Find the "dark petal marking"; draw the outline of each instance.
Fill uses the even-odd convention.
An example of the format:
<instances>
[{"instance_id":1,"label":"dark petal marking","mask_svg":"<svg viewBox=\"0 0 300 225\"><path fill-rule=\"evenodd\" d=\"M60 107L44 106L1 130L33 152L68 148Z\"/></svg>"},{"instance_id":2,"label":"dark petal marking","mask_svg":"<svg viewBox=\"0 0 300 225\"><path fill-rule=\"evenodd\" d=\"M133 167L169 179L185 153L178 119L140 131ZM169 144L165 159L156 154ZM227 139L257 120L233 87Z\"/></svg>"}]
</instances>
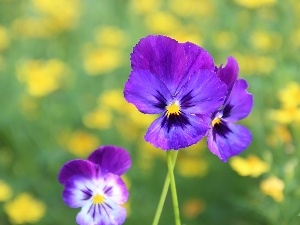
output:
<instances>
[{"instance_id":1,"label":"dark petal marking","mask_svg":"<svg viewBox=\"0 0 300 225\"><path fill-rule=\"evenodd\" d=\"M222 116L224 119L228 117L230 117L232 108L233 108L233 106L229 104L227 104L227 106L226 104L222 110L223 112L223 116Z\"/></svg>"},{"instance_id":2,"label":"dark petal marking","mask_svg":"<svg viewBox=\"0 0 300 225\"><path fill-rule=\"evenodd\" d=\"M109 186L111 187L106 187L108 186L104 187L104 192L105 194L109 194L109 193L112 189L114 187Z\"/></svg>"},{"instance_id":3,"label":"dark petal marking","mask_svg":"<svg viewBox=\"0 0 300 225\"><path fill-rule=\"evenodd\" d=\"M182 97L180 101L181 105L181 107L185 107L184 108L192 106L192 104L191 106L189 102L192 98L193 99L194 96L192 96L192 90L189 91L189 92Z\"/></svg>"},{"instance_id":4,"label":"dark petal marking","mask_svg":"<svg viewBox=\"0 0 300 225\"><path fill-rule=\"evenodd\" d=\"M154 97L160 102L157 104L153 104L154 106L161 109L165 109L166 105L167 105L167 101L165 97L161 92L157 90L157 95L154 95Z\"/></svg>"},{"instance_id":5,"label":"dark petal marking","mask_svg":"<svg viewBox=\"0 0 300 225\"><path fill-rule=\"evenodd\" d=\"M175 126L180 126L183 130L186 126L187 125L191 125L188 119L183 115L185 114L180 113L180 115L172 114L171 113L169 117L166 116L166 112L165 114L162 123L162 127L166 127L168 133L169 133L172 127Z\"/></svg>"},{"instance_id":6,"label":"dark petal marking","mask_svg":"<svg viewBox=\"0 0 300 225\"><path fill-rule=\"evenodd\" d=\"M101 203L102 208L105 212L106 213L108 218L110 218L110 215L105 207L106 206L108 206L107 203L103 203L102 205ZM112 209L110 206L108 207Z\"/></svg>"},{"instance_id":7,"label":"dark petal marking","mask_svg":"<svg viewBox=\"0 0 300 225\"><path fill-rule=\"evenodd\" d=\"M215 141L216 137L216 133L217 134L225 138L226 138L227 135L232 132L227 126L225 122L221 120L219 124L215 124L213 128L213 138Z\"/></svg>"},{"instance_id":8,"label":"dark petal marking","mask_svg":"<svg viewBox=\"0 0 300 225\"><path fill-rule=\"evenodd\" d=\"M85 186L86 189L82 189L81 191L86 195L82 198L82 200L86 200L90 198L91 198L92 194L92 192L89 188Z\"/></svg>"},{"instance_id":9,"label":"dark petal marking","mask_svg":"<svg viewBox=\"0 0 300 225\"><path fill-rule=\"evenodd\" d=\"M108 203L104 202L103 204L104 204L109 208L112 210L113 209Z\"/></svg>"}]
</instances>

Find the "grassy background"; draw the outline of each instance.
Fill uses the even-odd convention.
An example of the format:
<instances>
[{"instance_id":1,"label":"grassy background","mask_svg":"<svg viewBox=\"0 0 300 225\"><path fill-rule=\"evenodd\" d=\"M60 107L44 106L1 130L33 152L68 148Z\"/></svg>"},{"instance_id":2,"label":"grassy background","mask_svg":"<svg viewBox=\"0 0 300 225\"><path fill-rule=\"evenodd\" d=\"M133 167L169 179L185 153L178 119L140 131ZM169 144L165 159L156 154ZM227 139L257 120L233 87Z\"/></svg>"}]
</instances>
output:
<instances>
[{"instance_id":1,"label":"grassy background","mask_svg":"<svg viewBox=\"0 0 300 225\"><path fill-rule=\"evenodd\" d=\"M109 144L124 146L131 154L134 164L126 176L130 190L129 215L125 224L136 225L143 223L151 224L167 170L164 156L161 151L144 143L143 136L153 117L140 114L122 99L122 90L130 72L130 52L139 39L149 34L165 34L183 42L192 41L206 48L215 59L216 65L225 64L227 56L232 55L238 60L240 67L240 76L248 80L250 92L254 94L255 104L252 114L242 122L253 132L253 143L241 156L255 155L270 167L260 177L241 176L227 163L223 163L206 149L204 139L198 145L180 152L177 166L175 171L182 219L182 224L191 225L205 224L244 225L256 224L269 225L299 225L299 199L300 195L299 178L300 96L299 78L300 48L300 3L296 0L265 0L259 1L251 0L188 0L184 1L142 0L97 0L0 0L0 179L10 187L12 193L0 199L0 225L14 224L5 210L6 205L22 193L27 192L47 207L44 214L34 223L44 225L49 224L75 224L75 217L79 209L69 209L61 199L62 186L57 182L58 171L66 161L76 158L84 158L100 145ZM271 185L271 196L261 190L261 183L272 175L284 182L284 190L277 190L277 185ZM160 224L173 225L172 200L168 195ZM289 93L282 98L282 90L290 90L293 82L298 86L298 93ZM247 165L252 170L258 167L258 163L247 163L236 171L244 170ZM280 202L271 197L280 193L285 197ZM284 101L290 101L294 108L284 108ZM272 113L276 109L283 109L283 115Z\"/></svg>"}]
</instances>

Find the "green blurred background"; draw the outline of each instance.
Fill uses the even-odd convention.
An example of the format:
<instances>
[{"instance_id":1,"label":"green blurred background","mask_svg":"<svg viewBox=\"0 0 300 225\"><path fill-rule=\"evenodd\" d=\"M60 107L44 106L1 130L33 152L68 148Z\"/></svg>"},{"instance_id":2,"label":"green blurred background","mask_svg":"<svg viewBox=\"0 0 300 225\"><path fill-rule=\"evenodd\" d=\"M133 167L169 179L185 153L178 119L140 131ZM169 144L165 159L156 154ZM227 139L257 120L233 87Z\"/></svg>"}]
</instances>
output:
<instances>
[{"instance_id":1,"label":"green blurred background","mask_svg":"<svg viewBox=\"0 0 300 225\"><path fill-rule=\"evenodd\" d=\"M232 54L240 64L240 76L248 80L250 92L254 94L255 103L252 114L242 122L252 131L253 139L251 146L238 157L234 157L227 163L223 163L206 148L205 140L190 148L180 151L175 170L182 224L189 225L254 225L295 225L300 223L299 157L300 117L300 2L296 0L112 0L0 0L0 199L0 225L19 224L75 224L75 218L80 209L69 209L61 199L62 187L57 180L58 171L66 161L76 158L86 158L97 146L109 144L122 146L132 154L133 166L124 178L130 190L130 200L126 206L129 214L125 224L129 225L151 224L167 171L164 153L144 142L143 135L154 117L142 114L124 100L122 90L130 72L130 54L134 45L143 37L149 34L165 34L182 42L191 41L206 48L215 59L216 65L226 64L226 58ZM160 224L173 225L172 199L168 195Z\"/></svg>"}]
</instances>

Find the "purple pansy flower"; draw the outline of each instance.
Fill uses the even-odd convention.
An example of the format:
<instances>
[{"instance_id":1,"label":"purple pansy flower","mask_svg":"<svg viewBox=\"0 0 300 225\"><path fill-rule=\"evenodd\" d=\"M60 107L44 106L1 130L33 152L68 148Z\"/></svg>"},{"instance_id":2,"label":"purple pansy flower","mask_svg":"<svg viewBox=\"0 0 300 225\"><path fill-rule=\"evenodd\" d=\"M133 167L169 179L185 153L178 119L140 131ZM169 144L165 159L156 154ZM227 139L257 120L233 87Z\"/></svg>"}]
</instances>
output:
<instances>
[{"instance_id":1,"label":"purple pansy flower","mask_svg":"<svg viewBox=\"0 0 300 225\"><path fill-rule=\"evenodd\" d=\"M113 146L103 146L96 150L85 160L78 159L67 162L61 169L58 176L59 182L64 185L63 198L66 205L73 208L81 207L82 209L78 214L76 220L79 225L120 225L124 223L126 216L126 210L119 204L124 204L127 200L129 194L124 182L120 177L124 173L131 167L131 160L127 151L119 147Z\"/></svg>"},{"instance_id":2,"label":"purple pansy flower","mask_svg":"<svg viewBox=\"0 0 300 225\"><path fill-rule=\"evenodd\" d=\"M124 95L127 101L134 104L139 111L146 114L158 114L160 115L150 126L145 136L145 140L164 150L177 149L189 146L196 143L206 134L209 127L205 122L200 120L196 115L205 115L210 114L218 109L225 100L227 91L226 85L215 75L215 69L213 58L203 48L191 43L179 43L175 40L168 37L159 35L157 36L150 35L140 40L138 44L135 46L131 55L131 62L132 70L128 80L125 85Z\"/></svg>"},{"instance_id":3,"label":"purple pansy flower","mask_svg":"<svg viewBox=\"0 0 300 225\"><path fill-rule=\"evenodd\" d=\"M238 78L239 67L236 61L233 57L229 57L226 66L218 68L216 72L218 77L227 85L228 91L227 97L221 109L212 114L211 119L211 129L209 130L207 139L208 147L212 153L218 156L222 161L226 162L229 157L239 154L248 147L252 139L250 131L246 127L234 123L248 116L253 106L253 95L247 92L248 85L246 81Z\"/></svg>"}]
</instances>

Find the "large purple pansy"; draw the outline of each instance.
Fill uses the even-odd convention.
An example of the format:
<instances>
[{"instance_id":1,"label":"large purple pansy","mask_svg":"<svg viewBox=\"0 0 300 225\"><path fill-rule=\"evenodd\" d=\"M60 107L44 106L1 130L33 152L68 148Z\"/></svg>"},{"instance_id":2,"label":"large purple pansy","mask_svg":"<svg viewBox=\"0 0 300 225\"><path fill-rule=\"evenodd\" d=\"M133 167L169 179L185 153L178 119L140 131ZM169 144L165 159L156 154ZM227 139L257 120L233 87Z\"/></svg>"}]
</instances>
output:
<instances>
[{"instance_id":1,"label":"large purple pansy","mask_svg":"<svg viewBox=\"0 0 300 225\"><path fill-rule=\"evenodd\" d=\"M253 95L247 92L248 85L246 81L242 79L237 79L239 70L237 62L233 57L228 57L227 64L224 68L222 66L217 69L217 74L222 81L226 83L228 90L228 94L222 108L213 113L211 117L211 128L208 132L207 143L211 152L219 157L222 161L226 162L229 157L239 154L248 147L251 142L252 138L250 131L246 127L234 123L242 119L243 119L249 115L253 106Z\"/></svg>"},{"instance_id":2,"label":"large purple pansy","mask_svg":"<svg viewBox=\"0 0 300 225\"><path fill-rule=\"evenodd\" d=\"M126 210L119 204L124 204L127 200L129 194L125 184L120 176L130 168L131 164L131 160L127 151L119 147L113 146L103 146L91 154L87 160L73 160L66 163L61 169L58 176L59 182L64 185L63 198L66 205L73 208L81 207L82 209L78 214L76 220L79 225L120 225L124 223L126 216Z\"/></svg>"},{"instance_id":3,"label":"large purple pansy","mask_svg":"<svg viewBox=\"0 0 300 225\"><path fill-rule=\"evenodd\" d=\"M125 85L124 94L127 101L135 105L138 110L146 114L158 114L160 115L150 126L145 136L145 140L162 149L166 150L183 148L196 143L206 134L209 127L205 122L200 121L196 115L203 115L210 114L215 111L221 106L225 99L227 91L226 85L216 76L214 63L212 58L203 48L191 43L179 43L175 40L168 37L159 35L155 36L150 35L144 38L135 46L131 55L131 62L132 70L128 80Z\"/></svg>"}]
</instances>

